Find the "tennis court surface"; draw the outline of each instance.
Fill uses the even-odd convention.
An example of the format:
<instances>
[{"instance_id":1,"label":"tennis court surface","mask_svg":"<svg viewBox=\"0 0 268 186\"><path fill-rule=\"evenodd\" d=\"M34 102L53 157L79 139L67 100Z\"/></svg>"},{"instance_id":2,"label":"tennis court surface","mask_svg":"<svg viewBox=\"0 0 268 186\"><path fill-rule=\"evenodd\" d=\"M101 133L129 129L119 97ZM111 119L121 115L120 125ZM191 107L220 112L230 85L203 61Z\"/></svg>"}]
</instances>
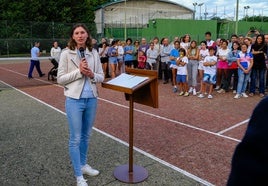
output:
<instances>
[{"instance_id":1,"label":"tennis court surface","mask_svg":"<svg viewBox=\"0 0 268 186\"><path fill-rule=\"evenodd\" d=\"M142 105L134 104L134 163L145 167L149 173L148 179L136 185L184 185L226 185L230 169L230 164L234 149L243 136L253 109L261 99L257 96L235 100L232 93L219 94L214 92L214 99L201 99L194 96L180 97L172 92L172 85L159 83L159 108L157 109ZM25 60L1 60L0 65L0 99L1 103L0 110L0 167L0 185L75 185L73 173L68 154L68 127L65 114L63 88L54 82L47 80L47 76L39 78L37 74L32 75L36 78L28 80L27 75L29 62ZM113 176L113 171L117 166L128 163L128 103L125 99L123 93L103 88L99 84L98 110L90 148L89 159L90 164L102 172L98 177L87 177L89 185L127 185L116 180ZM52 65L48 60L41 60L41 69L47 74Z\"/></svg>"}]
</instances>

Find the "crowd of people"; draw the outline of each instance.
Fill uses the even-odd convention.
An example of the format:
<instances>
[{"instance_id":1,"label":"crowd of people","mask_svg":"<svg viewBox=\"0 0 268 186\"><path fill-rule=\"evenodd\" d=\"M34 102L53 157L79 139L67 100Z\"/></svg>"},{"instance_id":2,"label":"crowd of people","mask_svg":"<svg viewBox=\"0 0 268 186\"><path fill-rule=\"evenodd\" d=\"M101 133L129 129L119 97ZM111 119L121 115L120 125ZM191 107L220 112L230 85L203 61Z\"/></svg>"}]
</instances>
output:
<instances>
[{"instance_id":1,"label":"crowd of people","mask_svg":"<svg viewBox=\"0 0 268 186\"><path fill-rule=\"evenodd\" d=\"M172 91L180 96L187 96L192 95L201 98L207 97L212 99L215 93L221 94L232 91L236 100L242 97L254 96L257 92L260 97L264 97L267 84L268 54L268 34L260 34L257 30L249 32L246 36L233 34L230 39L219 38L214 41L211 38L211 32L205 32L203 41L199 42L192 40L190 35L186 34L181 37L174 37L174 40L170 42L168 37L160 39L155 36L151 41L147 42L146 38L133 41L130 37L124 41L116 39L109 41L103 37L98 45L97 40L92 39L93 48L98 52L104 73L105 78L114 78L120 74L125 72L125 68L134 68L152 70L158 71L158 79L162 80L163 84L172 84ZM52 57L58 62L60 57L61 49L55 40L50 52ZM28 75L31 77L32 67Z\"/></svg>"},{"instance_id":2,"label":"crowd of people","mask_svg":"<svg viewBox=\"0 0 268 186\"><path fill-rule=\"evenodd\" d=\"M254 96L258 92L259 97L264 97L267 79L267 74L268 62L267 58L268 50L268 34L261 34L255 30L249 32L246 36L233 34L230 39L218 38L215 42L211 38L211 32L206 32L203 39L199 44L196 40L192 40L189 34L179 37L174 37L174 40L170 42L168 37L160 39L157 36L147 43L146 38L134 41L130 38L125 39L127 41L113 40L109 43L106 38L102 38L100 45L95 42L94 47L99 53L105 77L115 78L119 74L124 73L126 68L134 68L152 70L158 70L158 78L165 84L172 83L172 91L180 96L186 96L193 95L202 98L206 97L213 98L214 90L219 94L231 91L234 93L234 98L238 99L242 97Z\"/></svg>"}]
</instances>

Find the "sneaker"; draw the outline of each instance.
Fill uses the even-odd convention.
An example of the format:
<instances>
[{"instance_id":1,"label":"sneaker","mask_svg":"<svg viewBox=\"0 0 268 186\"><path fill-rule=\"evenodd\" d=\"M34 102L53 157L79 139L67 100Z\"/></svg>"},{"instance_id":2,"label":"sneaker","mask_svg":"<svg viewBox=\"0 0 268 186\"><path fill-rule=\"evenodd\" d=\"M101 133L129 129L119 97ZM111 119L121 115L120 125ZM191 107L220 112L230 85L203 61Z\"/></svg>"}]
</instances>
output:
<instances>
[{"instance_id":1,"label":"sneaker","mask_svg":"<svg viewBox=\"0 0 268 186\"><path fill-rule=\"evenodd\" d=\"M87 181L86 183L87 179L86 181L83 177L82 179L78 179L77 182L77 186L88 186Z\"/></svg>"},{"instance_id":2,"label":"sneaker","mask_svg":"<svg viewBox=\"0 0 268 186\"><path fill-rule=\"evenodd\" d=\"M210 93L208 96L208 99L212 99L213 97Z\"/></svg>"},{"instance_id":3,"label":"sneaker","mask_svg":"<svg viewBox=\"0 0 268 186\"><path fill-rule=\"evenodd\" d=\"M193 90L193 95L195 96L197 93L195 87Z\"/></svg>"},{"instance_id":4,"label":"sneaker","mask_svg":"<svg viewBox=\"0 0 268 186\"><path fill-rule=\"evenodd\" d=\"M240 94L243 96L241 97L247 98L249 96L245 93Z\"/></svg>"},{"instance_id":5,"label":"sneaker","mask_svg":"<svg viewBox=\"0 0 268 186\"><path fill-rule=\"evenodd\" d=\"M90 176L97 176L99 173L99 171L94 169L87 164L84 166L83 166L81 170L82 170L82 173Z\"/></svg>"},{"instance_id":6,"label":"sneaker","mask_svg":"<svg viewBox=\"0 0 268 186\"><path fill-rule=\"evenodd\" d=\"M225 90L223 89L221 89L216 92L220 93L225 93Z\"/></svg>"},{"instance_id":7,"label":"sneaker","mask_svg":"<svg viewBox=\"0 0 268 186\"><path fill-rule=\"evenodd\" d=\"M265 95L262 93L260 93L260 97L263 98Z\"/></svg>"},{"instance_id":8,"label":"sneaker","mask_svg":"<svg viewBox=\"0 0 268 186\"><path fill-rule=\"evenodd\" d=\"M233 94L236 94L238 92L235 90L233 90Z\"/></svg>"},{"instance_id":9,"label":"sneaker","mask_svg":"<svg viewBox=\"0 0 268 186\"><path fill-rule=\"evenodd\" d=\"M198 98L204 98L205 97L202 93L198 95Z\"/></svg>"},{"instance_id":10,"label":"sneaker","mask_svg":"<svg viewBox=\"0 0 268 186\"><path fill-rule=\"evenodd\" d=\"M41 77L45 76L45 73L42 73L42 74L38 76Z\"/></svg>"},{"instance_id":11,"label":"sneaker","mask_svg":"<svg viewBox=\"0 0 268 186\"><path fill-rule=\"evenodd\" d=\"M184 94L184 98L185 97L189 96L189 92L185 92Z\"/></svg>"},{"instance_id":12,"label":"sneaker","mask_svg":"<svg viewBox=\"0 0 268 186\"><path fill-rule=\"evenodd\" d=\"M234 99L239 99L241 97L240 94L236 94L234 97Z\"/></svg>"},{"instance_id":13,"label":"sneaker","mask_svg":"<svg viewBox=\"0 0 268 186\"><path fill-rule=\"evenodd\" d=\"M184 92L182 90L179 94L179 96L183 96L184 94Z\"/></svg>"},{"instance_id":14,"label":"sneaker","mask_svg":"<svg viewBox=\"0 0 268 186\"><path fill-rule=\"evenodd\" d=\"M216 86L215 90L219 90L220 88L220 86Z\"/></svg>"},{"instance_id":15,"label":"sneaker","mask_svg":"<svg viewBox=\"0 0 268 186\"><path fill-rule=\"evenodd\" d=\"M188 92L188 93L192 93L193 92L193 88L191 86Z\"/></svg>"},{"instance_id":16,"label":"sneaker","mask_svg":"<svg viewBox=\"0 0 268 186\"><path fill-rule=\"evenodd\" d=\"M254 96L254 93L249 93L249 96L252 97Z\"/></svg>"},{"instance_id":17,"label":"sneaker","mask_svg":"<svg viewBox=\"0 0 268 186\"><path fill-rule=\"evenodd\" d=\"M176 88L178 87L173 87L173 93L176 93L178 89Z\"/></svg>"}]
</instances>

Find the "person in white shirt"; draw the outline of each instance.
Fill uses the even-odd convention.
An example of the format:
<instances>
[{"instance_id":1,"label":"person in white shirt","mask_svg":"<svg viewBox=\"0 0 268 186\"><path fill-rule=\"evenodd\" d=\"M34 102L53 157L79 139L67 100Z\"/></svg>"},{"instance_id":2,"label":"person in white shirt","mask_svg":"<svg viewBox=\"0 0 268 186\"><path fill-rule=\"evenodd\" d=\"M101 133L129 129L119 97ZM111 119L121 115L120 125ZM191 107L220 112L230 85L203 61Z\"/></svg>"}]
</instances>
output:
<instances>
[{"instance_id":1,"label":"person in white shirt","mask_svg":"<svg viewBox=\"0 0 268 186\"><path fill-rule=\"evenodd\" d=\"M59 61L61 52L61 48L58 46L58 42L56 41L54 41L53 46L50 51L50 53L51 57L57 61L58 63Z\"/></svg>"},{"instance_id":2,"label":"person in white shirt","mask_svg":"<svg viewBox=\"0 0 268 186\"><path fill-rule=\"evenodd\" d=\"M109 47L107 43L105 42L101 44L101 48L100 46L98 51L99 51L100 60L102 65L102 66L104 74L104 77L107 77L108 73L107 75L108 67L108 53Z\"/></svg>"},{"instance_id":3,"label":"person in white shirt","mask_svg":"<svg viewBox=\"0 0 268 186\"><path fill-rule=\"evenodd\" d=\"M125 71L124 56L124 49L125 43L121 42L122 41L118 40L117 45L118 57L117 55L118 64L118 68L119 74L124 73Z\"/></svg>"},{"instance_id":4,"label":"person in white shirt","mask_svg":"<svg viewBox=\"0 0 268 186\"><path fill-rule=\"evenodd\" d=\"M182 37L182 41L180 43L180 48L184 48L186 51L187 52L190 46L191 38L189 34L187 34Z\"/></svg>"},{"instance_id":5,"label":"person in white shirt","mask_svg":"<svg viewBox=\"0 0 268 186\"><path fill-rule=\"evenodd\" d=\"M158 56L158 50L153 47L155 47L153 42L150 43L150 48L147 50L146 55L147 57L146 66L145 68L149 70L157 70L156 60Z\"/></svg>"},{"instance_id":6,"label":"person in white shirt","mask_svg":"<svg viewBox=\"0 0 268 186\"><path fill-rule=\"evenodd\" d=\"M204 74L203 80L202 82L203 84L201 92L198 97L203 99L206 91L206 86L209 85L209 92L208 97L209 99L213 98L212 93L213 89L213 85L216 84L216 76L217 66L216 68L217 61L217 57L214 55L215 51L214 47L209 47L209 55L205 57L203 64Z\"/></svg>"},{"instance_id":7,"label":"person in white shirt","mask_svg":"<svg viewBox=\"0 0 268 186\"><path fill-rule=\"evenodd\" d=\"M204 68L203 64L205 57L209 55L209 52L207 48L207 44L206 41L201 41L200 46L199 59L198 72L200 80L200 85L201 83L200 91L198 92L201 92L203 84L202 81L204 74Z\"/></svg>"},{"instance_id":8,"label":"person in white shirt","mask_svg":"<svg viewBox=\"0 0 268 186\"><path fill-rule=\"evenodd\" d=\"M164 80L163 84L167 84L170 77L169 76L169 64L168 64L170 59L169 58L171 50L172 50L172 46L170 45L169 44L169 40L168 38L164 38L163 41L163 43L160 48L161 64L161 74L160 74L162 78L162 74L164 71Z\"/></svg>"},{"instance_id":9,"label":"person in white shirt","mask_svg":"<svg viewBox=\"0 0 268 186\"><path fill-rule=\"evenodd\" d=\"M224 39L222 39L222 42L221 47L217 52L218 61L217 66L217 84L216 89L218 93L224 93L228 91L229 89L227 77L228 77L228 69L229 69L227 57L228 57L228 52L229 54L230 50L227 46L228 46L228 41Z\"/></svg>"},{"instance_id":10,"label":"person in white shirt","mask_svg":"<svg viewBox=\"0 0 268 186\"><path fill-rule=\"evenodd\" d=\"M187 80L187 69L188 59L186 55L186 50L182 48L180 50L180 55L177 59L176 61L177 67L177 71L176 82L178 83L179 89L180 91L179 96L185 96L185 97L189 96L189 94L187 90L188 89Z\"/></svg>"}]
</instances>

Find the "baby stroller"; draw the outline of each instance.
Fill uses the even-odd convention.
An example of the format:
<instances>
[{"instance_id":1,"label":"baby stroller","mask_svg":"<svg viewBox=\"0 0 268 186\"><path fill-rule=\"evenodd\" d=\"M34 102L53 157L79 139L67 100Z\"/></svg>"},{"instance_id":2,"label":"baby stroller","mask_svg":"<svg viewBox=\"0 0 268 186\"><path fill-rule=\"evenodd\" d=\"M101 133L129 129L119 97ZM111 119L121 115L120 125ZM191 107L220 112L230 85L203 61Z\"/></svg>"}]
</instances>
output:
<instances>
[{"instance_id":1,"label":"baby stroller","mask_svg":"<svg viewBox=\"0 0 268 186\"><path fill-rule=\"evenodd\" d=\"M53 66L48 73L48 80L50 80L54 81L57 77L58 66L58 62L53 58L49 59L53 65Z\"/></svg>"}]
</instances>

